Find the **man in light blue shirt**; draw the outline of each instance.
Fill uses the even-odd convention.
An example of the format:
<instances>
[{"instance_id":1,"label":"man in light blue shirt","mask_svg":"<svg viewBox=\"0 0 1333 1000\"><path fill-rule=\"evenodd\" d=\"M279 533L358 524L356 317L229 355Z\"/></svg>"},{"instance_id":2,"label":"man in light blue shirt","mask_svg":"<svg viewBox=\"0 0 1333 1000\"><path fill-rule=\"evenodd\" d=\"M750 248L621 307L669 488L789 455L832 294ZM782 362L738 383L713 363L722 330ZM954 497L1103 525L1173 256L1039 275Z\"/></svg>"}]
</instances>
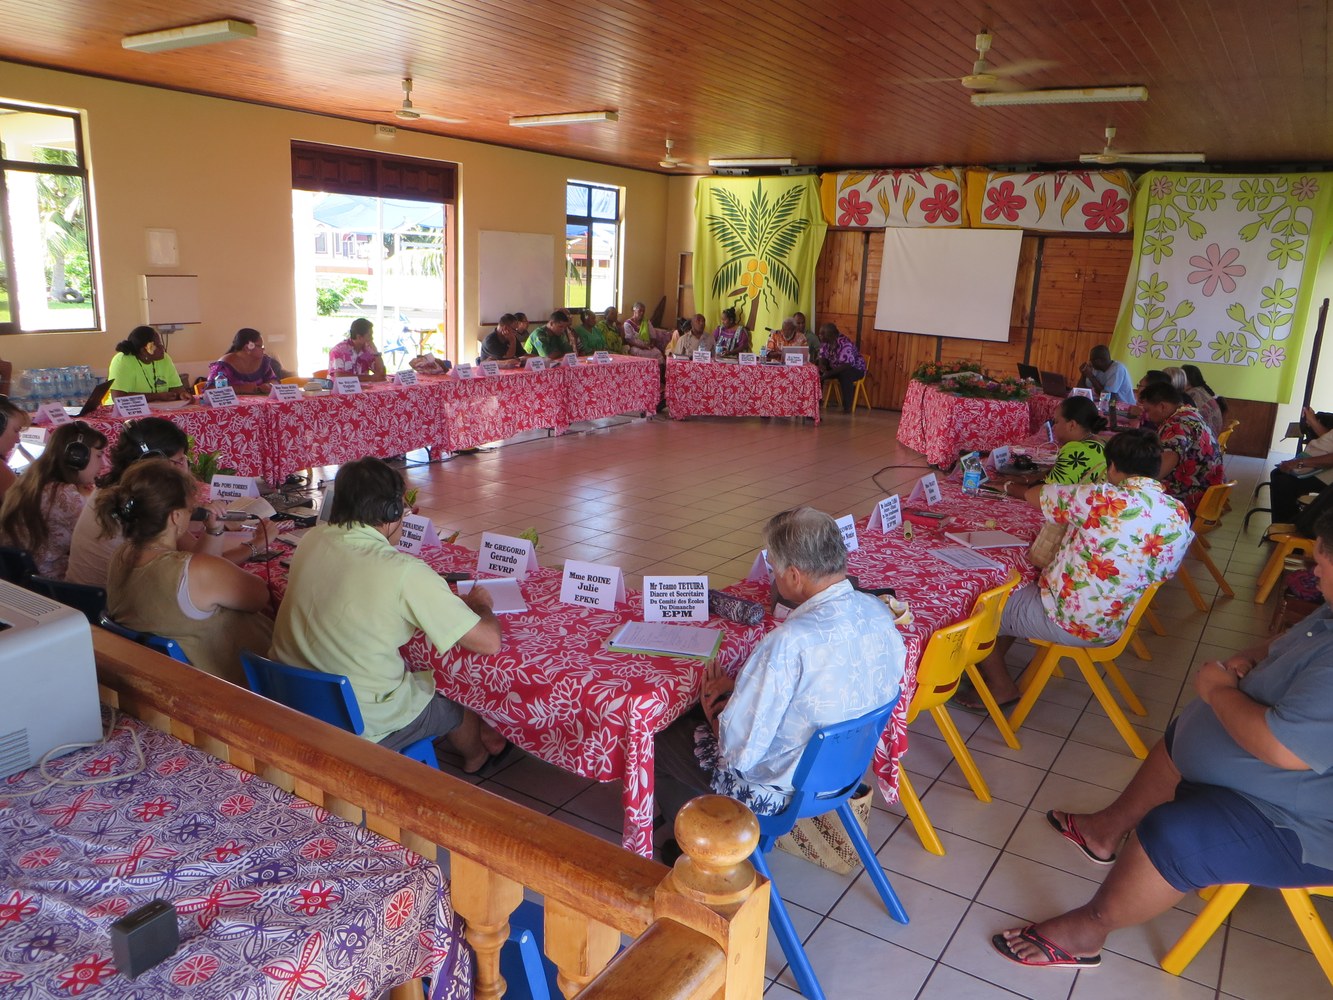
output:
<instances>
[{"instance_id":1,"label":"man in light blue shirt","mask_svg":"<svg viewBox=\"0 0 1333 1000\"><path fill-rule=\"evenodd\" d=\"M712 791L735 797L760 814L778 813L790 799L795 768L816 729L858 717L891 701L897 695L904 671L905 649L888 608L877 598L855 591L846 577L846 550L837 524L827 514L805 507L776 515L765 527L764 537L776 589L796 609L757 646L734 680L714 666L705 673L699 713L689 713L657 738L657 793L668 822L689 798Z\"/></svg>"},{"instance_id":2,"label":"man in light blue shirt","mask_svg":"<svg viewBox=\"0 0 1333 1000\"><path fill-rule=\"evenodd\" d=\"M1115 393L1117 400L1130 404L1135 404L1134 384L1125 365L1112 359L1108 347L1104 345L1098 345L1091 349L1088 362L1081 366L1082 383L1100 394L1110 392Z\"/></svg>"}]
</instances>

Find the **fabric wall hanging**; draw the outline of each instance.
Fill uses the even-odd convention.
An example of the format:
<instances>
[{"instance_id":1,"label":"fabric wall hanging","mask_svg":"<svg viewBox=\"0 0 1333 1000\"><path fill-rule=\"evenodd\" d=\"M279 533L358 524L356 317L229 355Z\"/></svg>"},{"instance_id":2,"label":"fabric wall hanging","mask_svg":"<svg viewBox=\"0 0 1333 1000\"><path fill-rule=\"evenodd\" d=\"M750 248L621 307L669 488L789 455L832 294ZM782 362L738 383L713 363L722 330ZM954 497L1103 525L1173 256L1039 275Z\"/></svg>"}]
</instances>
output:
<instances>
[{"instance_id":1,"label":"fabric wall hanging","mask_svg":"<svg viewBox=\"0 0 1333 1000\"><path fill-rule=\"evenodd\" d=\"M963 170L954 168L937 167L927 169L848 172L822 175L821 200L825 220L830 226L859 229L881 229L887 227L959 227L965 225L963 205Z\"/></svg>"},{"instance_id":2,"label":"fabric wall hanging","mask_svg":"<svg viewBox=\"0 0 1333 1000\"><path fill-rule=\"evenodd\" d=\"M1300 345L1317 270L1330 236L1330 201L1333 196L1333 173L1232 175L1150 172L1138 181L1135 211L1136 245L1111 351L1135 373L1171 365L1198 364L1212 387L1220 394L1261 401L1287 402L1296 377Z\"/></svg>"},{"instance_id":3,"label":"fabric wall hanging","mask_svg":"<svg viewBox=\"0 0 1333 1000\"><path fill-rule=\"evenodd\" d=\"M815 300L815 269L827 227L820 212L818 182L814 176L747 178L705 178L697 185L695 210L697 229L694 257L694 294L697 308L715 324L724 308L735 307L741 322L755 335L754 342L761 347L767 340L766 327L777 328L785 318L800 310L813 317Z\"/></svg>"},{"instance_id":4,"label":"fabric wall hanging","mask_svg":"<svg viewBox=\"0 0 1333 1000\"><path fill-rule=\"evenodd\" d=\"M1036 173L986 171L981 169L968 169L966 180L968 225L978 228L1020 228L1031 231L1066 232L1113 235L1128 232L1132 189L1129 174L1125 170L1040 172Z\"/></svg>"}]
</instances>

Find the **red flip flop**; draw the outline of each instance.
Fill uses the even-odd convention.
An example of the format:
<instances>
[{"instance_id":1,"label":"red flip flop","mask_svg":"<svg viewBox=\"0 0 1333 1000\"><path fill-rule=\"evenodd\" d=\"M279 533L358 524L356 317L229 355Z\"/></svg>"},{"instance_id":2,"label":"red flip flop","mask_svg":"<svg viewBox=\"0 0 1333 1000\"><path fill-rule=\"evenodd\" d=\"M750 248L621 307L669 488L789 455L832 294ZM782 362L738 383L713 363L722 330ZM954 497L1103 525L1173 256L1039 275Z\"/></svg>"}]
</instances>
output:
<instances>
[{"instance_id":1,"label":"red flip flop","mask_svg":"<svg viewBox=\"0 0 1333 1000\"><path fill-rule=\"evenodd\" d=\"M1087 859L1097 864L1107 866L1115 863L1117 855L1113 853L1110 857L1104 858L1097 855L1091 850L1078 830L1071 814L1065 814L1065 822L1061 823L1056 817L1054 810L1048 810L1045 815L1048 824L1065 838L1079 848Z\"/></svg>"},{"instance_id":2,"label":"red flip flop","mask_svg":"<svg viewBox=\"0 0 1333 1000\"><path fill-rule=\"evenodd\" d=\"M1011 944L1004 933L993 935L991 941L996 951L1005 958L1017 964L1035 968L1075 968L1079 969L1100 967L1102 960L1100 954L1084 957L1072 955L1041 934L1035 931L1035 925L1030 924L1019 931L1020 939L1032 945L1041 951L1042 958L1024 958L1015 953Z\"/></svg>"}]
</instances>

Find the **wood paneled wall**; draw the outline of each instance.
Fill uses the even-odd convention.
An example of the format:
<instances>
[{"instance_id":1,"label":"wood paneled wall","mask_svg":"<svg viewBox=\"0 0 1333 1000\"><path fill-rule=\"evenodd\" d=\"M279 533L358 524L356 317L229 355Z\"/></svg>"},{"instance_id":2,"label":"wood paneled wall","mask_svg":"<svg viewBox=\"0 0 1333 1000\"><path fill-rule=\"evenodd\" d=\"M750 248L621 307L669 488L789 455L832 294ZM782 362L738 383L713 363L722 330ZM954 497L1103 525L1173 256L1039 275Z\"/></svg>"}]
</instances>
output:
<instances>
[{"instance_id":1,"label":"wood paneled wall","mask_svg":"<svg viewBox=\"0 0 1333 1000\"><path fill-rule=\"evenodd\" d=\"M833 322L850 335L859 334L859 345L868 362L870 398L873 407L900 409L912 369L929 360L974 359L998 373L1015 374L1019 361L1073 376L1093 345L1110 341L1132 253L1132 241L1128 238L1033 235L1023 237L1007 342L978 341L874 330L884 243L883 233L831 229L826 237L816 273L817 322Z\"/></svg>"}]
</instances>

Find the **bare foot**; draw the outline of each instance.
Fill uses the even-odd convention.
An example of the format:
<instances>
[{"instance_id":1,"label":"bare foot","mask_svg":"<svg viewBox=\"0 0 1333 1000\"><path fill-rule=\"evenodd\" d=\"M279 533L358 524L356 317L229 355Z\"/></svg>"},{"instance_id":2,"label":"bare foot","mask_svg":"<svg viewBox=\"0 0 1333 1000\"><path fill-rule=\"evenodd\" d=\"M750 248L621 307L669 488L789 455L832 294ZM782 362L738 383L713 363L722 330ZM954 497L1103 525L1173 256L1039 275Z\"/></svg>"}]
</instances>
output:
<instances>
[{"instance_id":1,"label":"bare foot","mask_svg":"<svg viewBox=\"0 0 1333 1000\"><path fill-rule=\"evenodd\" d=\"M480 724L479 733L480 742L488 755L498 754L503 751L508 744L506 738L486 722L479 720Z\"/></svg>"},{"instance_id":2,"label":"bare foot","mask_svg":"<svg viewBox=\"0 0 1333 1000\"><path fill-rule=\"evenodd\" d=\"M462 759L462 770L468 774L474 774L481 770L490 758L490 754L483 749L478 754L465 756Z\"/></svg>"}]
</instances>

